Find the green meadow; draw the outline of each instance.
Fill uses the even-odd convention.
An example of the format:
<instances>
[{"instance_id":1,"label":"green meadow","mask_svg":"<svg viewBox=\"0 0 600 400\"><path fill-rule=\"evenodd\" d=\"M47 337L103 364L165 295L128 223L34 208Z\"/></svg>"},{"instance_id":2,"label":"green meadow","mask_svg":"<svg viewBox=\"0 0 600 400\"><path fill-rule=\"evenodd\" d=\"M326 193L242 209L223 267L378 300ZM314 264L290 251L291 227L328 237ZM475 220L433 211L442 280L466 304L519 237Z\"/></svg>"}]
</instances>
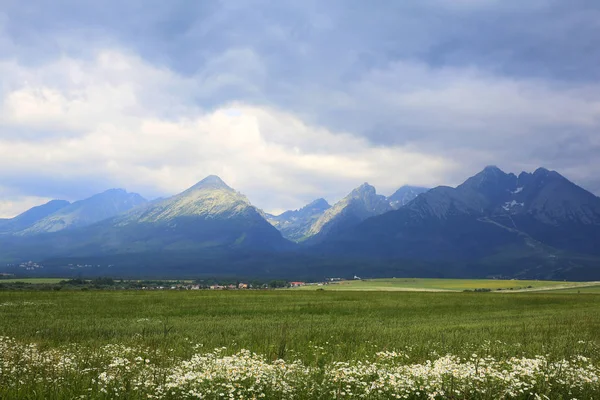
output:
<instances>
[{"instance_id":1,"label":"green meadow","mask_svg":"<svg viewBox=\"0 0 600 400\"><path fill-rule=\"evenodd\" d=\"M415 278L393 278L389 279L376 279L352 280L333 282L323 285L310 285L294 288L294 290L317 290L321 289L325 290L354 291L458 291L482 289L489 289L493 291L539 291L563 289L573 289L591 286L592 285L600 285L598 282L577 282L555 281L525 280L503 280L481 279L437 279Z\"/></svg>"},{"instance_id":2,"label":"green meadow","mask_svg":"<svg viewBox=\"0 0 600 400\"><path fill-rule=\"evenodd\" d=\"M56 284L68 278L13 278L9 278L7 279L0 279L0 283L15 283L19 282L33 284Z\"/></svg>"},{"instance_id":3,"label":"green meadow","mask_svg":"<svg viewBox=\"0 0 600 400\"><path fill-rule=\"evenodd\" d=\"M32 291L0 292L0 335L52 347L73 343L92 347L112 343L142 343L151 347L166 348L183 355L191 351L190 343L200 343L206 348L225 346L232 350L245 348L266 355L271 358L292 356L307 359L313 356L311 345L325 346L329 358L344 360L355 359L377 350L413 347L416 354L425 357L433 346L444 352L460 354L487 341L500 341L510 345L519 343L514 349L517 353L567 355L578 340L599 342L600 338L600 293L573 293L545 292L498 294L493 293L427 292L329 291L282 290L250 291ZM481 287L481 282L474 282L471 287Z\"/></svg>"},{"instance_id":4,"label":"green meadow","mask_svg":"<svg viewBox=\"0 0 600 400\"><path fill-rule=\"evenodd\" d=\"M547 282L408 280L393 279L331 285L322 290L0 290L0 398L15 399L149 399L235 398L240 399L392 399L535 399L600 399L600 291L597 286L563 289L565 282L553 284L556 291L518 292L517 287L549 288ZM437 289L441 292L388 290L390 284L412 285L413 290ZM514 290L486 292L462 291L486 287L504 288L510 282Z\"/></svg>"},{"instance_id":5,"label":"green meadow","mask_svg":"<svg viewBox=\"0 0 600 400\"><path fill-rule=\"evenodd\" d=\"M591 293L600 294L600 284L596 285L584 286L576 287L559 289L555 289L549 290L553 293L562 293L566 294L579 293Z\"/></svg>"}]
</instances>

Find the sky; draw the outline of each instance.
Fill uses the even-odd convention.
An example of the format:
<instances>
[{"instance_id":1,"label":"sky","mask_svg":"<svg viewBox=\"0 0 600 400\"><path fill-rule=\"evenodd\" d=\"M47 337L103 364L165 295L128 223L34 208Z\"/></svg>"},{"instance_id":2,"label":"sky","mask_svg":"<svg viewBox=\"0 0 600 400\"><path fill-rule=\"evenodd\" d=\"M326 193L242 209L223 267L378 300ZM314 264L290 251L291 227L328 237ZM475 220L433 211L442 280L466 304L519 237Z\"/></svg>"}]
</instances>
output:
<instances>
[{"instance_id":1,"label":"sky","mask_svg":"<svg viewBox=\"0 0 600 400\"><path fill-rule=\"evenodd\" d=\"M279 1L245 0L228 1L88 0L0 0L0 217L9 217L51 199L78 200L117 186L150 198L175 194L214 173L248 197L255 206L274 213L299 207L321 196L333 203L364 182L371 183L386 196L404 184L432 187L458 184L490 164L509 172L532 171L541 166L555 170L594 193L600 195L600 3L596 0L383 0Z\"/></svg>"}]
</instances>

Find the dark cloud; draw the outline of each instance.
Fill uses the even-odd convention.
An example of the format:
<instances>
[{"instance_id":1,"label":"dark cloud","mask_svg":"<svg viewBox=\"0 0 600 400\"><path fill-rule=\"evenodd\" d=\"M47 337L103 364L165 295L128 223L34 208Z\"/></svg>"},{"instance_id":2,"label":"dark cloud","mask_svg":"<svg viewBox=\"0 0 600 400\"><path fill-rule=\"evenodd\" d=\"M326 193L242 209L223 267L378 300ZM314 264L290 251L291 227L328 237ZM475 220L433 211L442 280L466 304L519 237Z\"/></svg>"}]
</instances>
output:
<instances>
[{"instance_id":1,"label":"dark cloud","mask_svg":"<svg viewBox=\"0 0 600 400\"><path fill-rule=\"evenodd\" d=\"M88 2L59 0L52 2L35 0L25 3L10 0L2 6L4 33L22 49L18 55L29 59L44 53L58 54L63 51L85 52L77 42L84 40L100 43L117 43L134 49L145 57L183 72L194 73L214 56L232 48L251 48L267 61L270 70L277 74L292 73L311 79L323 80L322 70L335 69L349 77L358 71L384 65L393 60L416 59L435 67L450 66L477 66L508 75L543 76L554 79L597 80L600 73L597 68L600 52L595 43L600 34L600 3L594 0L554 1L533 0L526 3L518 1L383 1L367 4L360 0L287 3L260 0L231 2L212 1L192 2L182 0L169 2L150 0Z\"/></svg>"}]
</instances>

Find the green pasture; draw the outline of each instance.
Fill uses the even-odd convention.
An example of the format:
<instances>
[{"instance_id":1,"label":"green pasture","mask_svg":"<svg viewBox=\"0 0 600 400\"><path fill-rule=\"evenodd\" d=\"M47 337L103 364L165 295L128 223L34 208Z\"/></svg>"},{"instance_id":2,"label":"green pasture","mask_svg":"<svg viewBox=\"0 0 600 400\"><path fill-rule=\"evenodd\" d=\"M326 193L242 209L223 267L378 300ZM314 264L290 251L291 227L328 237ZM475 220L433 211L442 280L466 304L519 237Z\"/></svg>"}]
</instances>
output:
<instances>
[{"instance_id":1,"label":"green pasture","mask_svg":"<svg viewBox=\"0 0 600 400\"><path fill-rule=\"evenodd\" d=\"M567 294L580 293L589 293L600 294L600 284L596 285L586 286L577 287L562 289L556 289L550 290L550 292L555 293L563 293Z\"/></svg>"},{"instance_id":2,"label":"green pasture","mask_svg":"<svg viewBox=\"0 0 600 400\"><path fill-rule=\"evenodd\" d=\"M522 354L550 354L560 357L571 355L580 341L600 343L600 294L538 293L513 293L509 295L469 292L401 292L268 290L264 291L6 291L0 292L0 334L25 342L34 342L46 346L72 345L94 347L109 343L133 343L166 349L185 356L191 353L194 344L201 344L207 349L224 346L233 351L244 348L273 357L309 359L314 356L314 346L320 346L327 358L344 360L363 358L381 350L411 348L414 356L426 359L433 349L441 353L466 354L484 345L491 352ZM481 287L483 282L458 282L454 285L437 286L444 282L429 287L459 290L465 287ZM421 279L415 285L425 285Z\"/></svg>"},{"instance_id":3,"label":"green pasture","mask_svg":"<svg viewBox=\"0 0 600 400\"><path fill-rule=\"evenodd\" d=\"M20 282L32 284L56 284L64 280L69 279L67 278L11 278L7 279L0 279L0 283L13 283Z\"/></svg>"},{"instance_id":4,"label":"green pasture","mask_svg":"<svg viewBox=\"0 0 600 400\"><path fill-rule=\"evenodd\" d=\"M530 290L544 290L558 288L573 288L589 284L578 282L552 281L526 280L505 280L483 279L433 279L411 278L393 278L391 279L380 279L350 280L330 283L325 285L308 285L293 289L296 290L314 290L321 289L326 290L363 291L459 291L481 289L516 291Z\"/></svg>"}]
</instances>

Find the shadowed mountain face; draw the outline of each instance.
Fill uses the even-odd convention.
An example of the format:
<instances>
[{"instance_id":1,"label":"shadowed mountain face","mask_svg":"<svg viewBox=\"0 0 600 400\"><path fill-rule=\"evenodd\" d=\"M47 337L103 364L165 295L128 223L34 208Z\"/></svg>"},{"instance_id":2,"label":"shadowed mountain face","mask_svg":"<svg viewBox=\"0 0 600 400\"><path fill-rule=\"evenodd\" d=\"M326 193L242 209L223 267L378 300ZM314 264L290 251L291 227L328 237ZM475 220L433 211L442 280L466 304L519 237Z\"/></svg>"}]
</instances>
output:
<instances>
[{"instance_id":1,"label":"shadowed mountain face","mask_svg":"<svg viewBox=\"0 0 600 400\"><path fill-rule=\"evenodd\" d=\"M147 201L137 193L129 193L122 189L112 189L93 196L87 199L75 202L59 209L43 218L36 221L35 223L19 232L20 235L33 235L43 233L55 232L63 230L84 227L120 214L142 205Z\"/></svg>"},{"instance_id":2,"label":"shadowed mountain face","mask_svg":"<svg viewBox=\"0 0 600 400\"><path fill-rule=\"evenodd\" d=\"M540 168L533 173L522 172L518 177L513 174L505 174L497 168L491 167L467 181L456 189L462 196L465 202L470 200L475 212L480 209L480 213L493 222L523 232L548 245L569 251L593 254L600 254L600 199L596 196L571 182L556 172Z\"/></svg>"},{"instance_id":3,"label":"shadowed mountain face","mask_svg":"<svg viewBox=\"0 0 600 400\"><path fill-rule=\"evenodd\" d=\"M62 200L52 200L45 204L38 206L32 208L13 218L0 220L0 233L10 234L19 232L30 227L36 223L70 204L68 201Z\"/></svg>"},{"instance_id":4,"label":"shadowed mountain face","mask_svg":"<svg viewBox=\"0 0 600 400\"><path fill-rule=\"evenodd\" d=\"M430 189L421 187L409 186L405 185L398 189L395 193L388 197L388 201L393 209L398 209L401 207L406 205L416 198L419 194L427 192Z\"/></svg>"},{"instance_id":5,"label":"shadowed mountain face","mask_svg":"<svg viewBox=\"0 0 600 400\"><path fill-rule=\"evenodd\" d=\"M327 210L332 207L325 200L321 198L312 202L298 210L293 210L287 211L277 216L271 215L267 215L267 220L270 223L280 231L285 238L294 241L298 241L305 237L312 224Z\"/></svg>"},{"instance_id":6,"label":"shadowed mountain face","mask_svg":"<svg viewBox=\"0 0 600 400\"><path fill-rule=\"evenodd\" d=\"M493 203L490 218L496 222L514 227L551 246L574 252L593 254L600 254L600 198L587 191L571 182L556 172L540 168L532 174L521 173L513 186Z\"/></svg>"},{"instance_id":7,"label":"shadowed mountain face","mask_svg":"<svg viewBox=\"0 0 600 400\"><path fill-rule=\"evenodd\" d=\"M371 217L382 214L392 209L386 197L381 195L376 194L375 188L367 183L364 183L323 213L310 227L307 232L304 239L310 241L307 243L315 243L323 240L330 235L335 235L344 231Z\"/></svg>"},{"instance_id":8,"label":"shadowed mountain face","mask_svg":"<svg viewBox=\"0 0 600 400\"><path fill-rule=\"evenodd\" d=\"M509 270L509 262L528 260L528 265L546 265L550 268L567 268L571 261L562 261L565 252L600 255L600 199L569 181L558 173L540 168L533 173L507 174L495 167L488 167L456 188L438 187L420 195L407 205L395 211L371 218L353 228L332 236L318 249L329 254L344 254L365 258L369 257L468 262L478 260L479 265L491 263L502 264Z\"/></svg>"}]
</instances>

